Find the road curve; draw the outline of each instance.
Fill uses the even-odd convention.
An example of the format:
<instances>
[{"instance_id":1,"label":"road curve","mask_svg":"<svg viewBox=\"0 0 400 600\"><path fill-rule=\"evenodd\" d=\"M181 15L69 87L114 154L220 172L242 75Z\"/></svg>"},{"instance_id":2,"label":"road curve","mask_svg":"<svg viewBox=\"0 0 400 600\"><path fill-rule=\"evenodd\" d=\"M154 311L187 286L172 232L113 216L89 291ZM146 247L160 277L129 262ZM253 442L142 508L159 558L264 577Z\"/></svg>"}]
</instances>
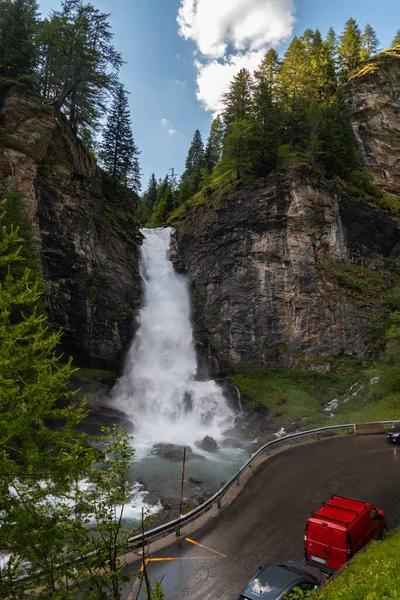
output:
<instances>
[{"instance_id":1,"label":"road curve","mask_svg":"<svg viewBox=\"0 0 400 600\"><path fill-rule=\"evenodd\" d=\"M192 535L189 542L183 538L154 554L154 558L175 560L160 560L149 563L149 573L152 581L163 578L164 600L236 600L241 588L256 571L259 565L290 559L301 561L303 557L303 537L304 525L310 513L333 493L364 499L386 511L388 518L388 528L400 527L400 447L390 446L383 435L367 436L352 435L300 446L273 456L258 467L239 497L216 518ZM134 593L126 591L125 599L136 599L137 582ZM128 570L138 570L141 563L133 563Z\"/></svg>"}]
</instances>

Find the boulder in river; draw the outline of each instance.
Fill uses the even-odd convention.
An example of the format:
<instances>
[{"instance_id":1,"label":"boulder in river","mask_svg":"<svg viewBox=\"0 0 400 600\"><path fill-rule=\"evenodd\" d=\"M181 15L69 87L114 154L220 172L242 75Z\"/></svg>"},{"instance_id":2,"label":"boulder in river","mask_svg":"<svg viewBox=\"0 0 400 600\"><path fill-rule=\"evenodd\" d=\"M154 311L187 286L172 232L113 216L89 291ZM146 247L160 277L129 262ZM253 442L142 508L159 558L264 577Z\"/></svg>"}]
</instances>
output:
<instances>
[{"instance_id":1,"label":"boulder in river","mask_svg":"<svg viewBox=\"0 0 400 600\"><path fill-rule=\"evenodd\" d=\"M204 479L203 478L191 477L189 478L189 482L195 484L200 485L204 483Z\"/></svg>"},{"instance_id":2,"label":"boulder in river","mask_svg":"<svg viewBox=\"0 0 400 600\"><path fill-rule=\"evenodd\" d=\"M219 447L216 441L210 436L205 436L202 441L196 442L196 447L202 450L212 453L216 453L219 449Z\"/></svg>"},{"instance_id":3,"label":"boulder in river","mask_svg":"<svg viewBox=\"0 0 400 600\"><path fill-rule=\"evenodd\" d=\"M173 461L182 461L183 458L184 446L172 444L173 443L158 443L153 446L152 453L157 456ZM193 451L190 447L186 447L186 460L190 460L194 456Z\"/></svg>"}]
</instances>

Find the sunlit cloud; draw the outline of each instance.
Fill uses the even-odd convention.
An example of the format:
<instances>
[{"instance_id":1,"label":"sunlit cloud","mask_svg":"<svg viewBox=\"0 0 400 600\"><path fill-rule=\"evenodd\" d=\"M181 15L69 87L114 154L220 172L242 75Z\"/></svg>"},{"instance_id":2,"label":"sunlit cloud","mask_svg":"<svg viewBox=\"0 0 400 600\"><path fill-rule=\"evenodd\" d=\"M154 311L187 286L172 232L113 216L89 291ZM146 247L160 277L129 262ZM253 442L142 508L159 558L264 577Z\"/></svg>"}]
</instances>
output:
<instances>
[{"instance_id":1,"label":"sunlit cloud","mask_svg":"<svg viewBox=\"0 0 400 600\"><path fill-rule=\"evenodd\" d=\"M221 94L226 90L232 78L241 68L256 69L268 48L279 45L291 35L295 19L294 0L181 0L177 18L179 33L184 39L194 41L196 48L194 61L197 71L197 97L205 109L217 113L221 108Z\"/></svg>"}]
</instances>

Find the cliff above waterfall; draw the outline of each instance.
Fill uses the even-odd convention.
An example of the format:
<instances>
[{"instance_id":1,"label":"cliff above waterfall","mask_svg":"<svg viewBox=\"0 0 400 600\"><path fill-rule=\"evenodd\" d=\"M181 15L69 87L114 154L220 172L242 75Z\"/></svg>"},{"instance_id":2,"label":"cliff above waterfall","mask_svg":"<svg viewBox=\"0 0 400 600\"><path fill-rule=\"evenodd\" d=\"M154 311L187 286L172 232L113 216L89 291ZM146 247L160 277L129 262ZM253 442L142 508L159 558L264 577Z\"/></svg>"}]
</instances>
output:
<instances>
[{"instance_id":1,"label":"cliff above waterfall","mask_svg":"<svg viewBox=\"0 0 400 600\"><path fill-rule=\"evenodd\" d=\"M316 368L323 371L329 368L329 358L340 353L366 358L368 354L367 341L377 324L384 321L386 312L382 299L394 280L389 268L397 255L400 232L398 217L378 205L374 206L365 199L351 196L342 184L319 177L307 166L299 165L276 171L266 179L245 183L235 183L209 197L186 205L172 223L176 229L174 259L178 267L187 272L191 280L196 317L197 337L208 346L221 372L263 366Z\"/></svg>"},{"instance_id":2,"label":"cliff above waterfall","mask_svg":"<svg viewBox=\"0 0 400 600\"><path fill-rule=\"evenodd\" d=\"M47 313L50 324L56 328L63 328L63 351L74 356L78 365L115 369L132 336L133 318L140 302L141 288L138 266L138 251L141 240L133 215L138 200L136 194L118 187L108 179L72 132L63 115L51 106L47 106L21 86L3 84L0 88L0 198L5 198L12 183L21 190L29 211L40 247L47 300Z\"/></svg>"},{"instance_id":3,"label":"cliff above waterfall","mask_svg":"<svg viewBox=\"0 0 400 600\"><path fill-rule=\"evenodd\" d=\"M355 71L346 87L347 98L350 108L354 133L365 164L373 174L375 184L400 199L400 45L381 53Z\"/></svg>"}]
</instances>

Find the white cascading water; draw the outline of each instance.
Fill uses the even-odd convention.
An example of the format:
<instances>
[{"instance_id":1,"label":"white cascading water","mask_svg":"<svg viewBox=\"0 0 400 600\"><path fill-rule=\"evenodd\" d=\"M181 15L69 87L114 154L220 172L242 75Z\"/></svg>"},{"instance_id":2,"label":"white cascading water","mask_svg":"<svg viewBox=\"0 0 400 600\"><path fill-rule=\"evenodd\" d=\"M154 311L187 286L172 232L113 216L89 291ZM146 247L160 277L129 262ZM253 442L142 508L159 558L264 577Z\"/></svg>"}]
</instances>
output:
<instances>
[{"instance_id":1,"label":"white cascading water","mask_svg":"<svg viewBox=\"0 0 400 600\"><path fill-rule=\"evenodd\" d=\"M223 431L232 425L234 415L228 406L220 388L213 380L196 381L197 363L190 319L190 302L187 278L175 272L169 258L171 228L141 230L144 236L141 254L141 273L144 283L144 304L139 316L139 327L128 356L123 375L117 383L113 391L113 403L125 413L135 426L134 443L137 457L147 454L155 443L172 443L194 447L195 442L202 440L207 434L217 441L223 439Z\"/></svg>"}]
</instances>

